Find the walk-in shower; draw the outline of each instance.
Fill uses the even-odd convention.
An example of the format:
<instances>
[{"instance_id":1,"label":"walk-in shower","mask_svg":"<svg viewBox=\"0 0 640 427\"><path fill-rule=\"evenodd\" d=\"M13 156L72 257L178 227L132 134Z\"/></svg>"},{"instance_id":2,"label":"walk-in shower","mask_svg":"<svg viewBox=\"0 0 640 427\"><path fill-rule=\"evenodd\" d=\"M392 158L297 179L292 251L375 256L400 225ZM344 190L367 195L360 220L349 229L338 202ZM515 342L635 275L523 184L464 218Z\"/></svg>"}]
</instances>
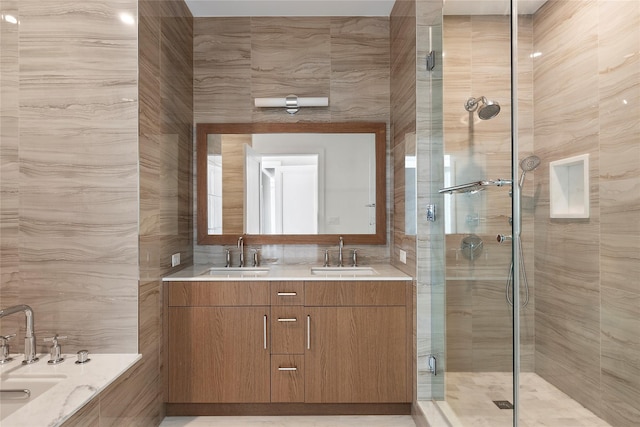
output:
<instances>
[{"instance_id":1,"label":"walk-in shower","mask_svg":"<svg viewBox=\"0 0 640 427\"><path fill-rule=\"evenodd\" d=\"M482 97L474 98L472 97L467 100L465 104L465 109L470 112L477 112L478 116L481 120L488 120L493 118L499 114L500 110L500 106L497 101L489 100L484 96L480 96Z\"/></svg>"},{"instance_id":2,"label":"walk-in shower","mask_svg":"<svg viewBox=\"0 0 640 427\"><path fill-rule=\"evenodd\" d=\"M418 24L431 31L418 31L416 41L442 54L434 72L422 72L416 100L418 111L433 114L425 129L418 129L419 152L431 154L431 168L417 186L418 198L441 204L442 226L418 220L417 257L429 262L418 263L417 294L429 293L424 303L417 297L418 399L429 412L435 406L453 420L450 425L506 427L586 425L604 427L640 426L640 381L636 381L640 348L630 344L637 343L640 293L638 196L624 190L638 186L639 129L636 125L640 112L636 89L639 85L640 11L638 0L578 2L569 0L539 1L448 1L443 6L441 17L416 13ZM598 93L598 103L581 99L579 93ZM431 354L438 359L437 375L433 375L428 361ZM469 254L482 240L482 252ZM582 158L597 158L587 168ZM592 67L581 66L587 55ZM494 402L509 401L514 406L499 405Z\"/></svg>"}]
</instances>

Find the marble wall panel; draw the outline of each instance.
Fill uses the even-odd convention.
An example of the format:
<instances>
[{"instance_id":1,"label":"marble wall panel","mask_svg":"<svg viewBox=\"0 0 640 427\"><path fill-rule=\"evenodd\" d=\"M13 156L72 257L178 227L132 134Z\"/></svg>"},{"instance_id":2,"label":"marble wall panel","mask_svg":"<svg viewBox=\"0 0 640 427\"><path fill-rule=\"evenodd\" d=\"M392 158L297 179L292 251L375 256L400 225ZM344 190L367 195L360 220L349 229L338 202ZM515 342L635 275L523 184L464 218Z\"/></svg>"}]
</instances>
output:
<instances>
[{"instance_id":1,"label":"marble wall panel","mask_svg":"<svg viewBox=\"0 0 640 427\"><path fill-rule=\"evenodd\" d=\"M394 178L393 183L394 205L392 223L393 227L391 261L396 267L411 275L415 275L416 267L416 236L405 235L405 208L406 204L405 195L405 156L409 150L415 156L416 136L416 37L415 1L397 1L390 17L390 65L391 79L390 86L391 94L390 98L392 127L393 167ZM405 250L407 257L407 264L399 262L399 250Z\"/></svg>"},{"instance_id":2,"label":"marble wall panel","mask_svg":"<svg viewBox=\"0 0 640 427\"><path fill-rule=\"evenodd\" d=\"M535 246L536 280L536 371L552 383L614 426L632 425L640 420L638 373L637 317L640 274L638 263L640 256L640 198L638 191L640 184L640 107L640 63L636 54L640 49L640 4L634 1L589 0L581 2L561 1L547 3L534 17L534 47L543 54L534 61L535 95L535 152L543 159L540 174L536 173ZM590 202L591 218L587 220L549 220L549 161L584 153L590 153ZM592 94L585 100L584 93Z\"/></svg>"},{"instance_id":3,"label":"marble wall panel","mask_svg":"<svg viewBox=\"0 0 640 427\"><path fill-rule=\"evenodd\" d=\"M58 333L70 336L62 346L69 354L82 346L93 352L143 352L143 360L133 381L128 377L118 382L115 400L121 402L123 393L132 396L125 412L109 410L110 404L102 406L101 426L111 418L116 425L157 425L162 417L161 360L160 356L161 318L160 277L170 271L167 253L182 252L183 263L191 261L191 140L192 118L191 59L192 41L191 16L183 1L167 2L118 0L106 1L2 1L2 9L20 17L19 32L7 27L2 20L2 146L0 154L2 165L2 278L0 290L3 305L16 302L31 304L36 312L36 334L41 337ZM95 424L97 415L95 402L76 421L82 425ZM128 13L135 19L139 12L140 26L125 24L119 13ZM151 279L138 288L138 276Z\"/></svg>"},{"instance_id":4,"label":"marble wall panel","mask_svg":"<svg viewBox=\"0 0 640 427\"><path fill-rule=\"evenodd\" d=\"M195 18L194 23L194 115L196 123L255 122L329 122L369 121L386 122L389 130L389 19L376 17L350 18L327 17L309 18L252 17L248 18ZM325 249L335 248L316 246L266 245L260 248L263 263L321 263ZM281 109L257 109L253 107L254 97L282 97L290 94L301 96L328 96L330 107L301 109L296 115L289 115ZM195 263L211 263L224 265L224 246L205 246L195 244L194 250ZM390 244L383 245L359 246L361 264L389 261ZM387 171L387 220L389 225L391 211L391 176ZM390 145L385 168L390 171ZM253 249L249 241L246 250ZM388 237L392 233L388 225Z\"/></svg>"},{"instance_id":5,"label":"marble wall panel","mask_svg":"<svg viewBox=\"0 0 640 427\"><path fill-rule=\"evenodd\" d=\"M389 18L340 18L336 17L331 20L330 34L332 51L330 77L331 89L330 96L332 101L330 109L332 121L339 121L341 117L358 117L364 121L388 121L390 112L390 51ZM372 110L372 104L379 107Z\"/></svg>"},{"instance_id":6,"label":"marble wall panel","mask_svg":"<svg viewBox=\"0 0 640 427\"><path fill-rule=\"evenodd\" d=\"M19 26L4 19L0 23L0 188L0 306L5 307L19 303L20 284L19 279L19 95ZM19 18L19 2L12 0L1 0L0 5L1 13ZM3 334L18 330L22 321L15 316L0 320Z\"/></svg>"},{"instance_id":7,"label":"marble wall panel","mask_svg":"<svg viewBox=\"0 0 640 427\"><path fill-rule=\"evenodd\" d=\"M119 13L137 14L137 3L129 0L108 2L21 1L19 5L20 22L19 37L19 173L18 180L19 203L18 216L19 296L20 302L32 305L36 314L36 332L40 337L58 333L69 336L65 351L72 352L82 347L104 352L137 352L137 227L138 223L137 176L137 26L122 23Z\"/></svg>"},{"instance_id":8,"label":"marble wall panel","mask_svg":"<svg viewBox=\"0 0 640 427\"><path fill-rule=\"evenodd\" d=\"M115 386L100 396L101 425L158 425L164 416L163 349L167 348L163 340L163 298L161 278L177 269L171 266L171 254L180 253L181 266L193 263L192 187L193 107L193 17L182 0L157 3L153 0L144 0L139 3L140 129L139 151L140 163L140 211L139 254L140 274L138 305L138 351L144 357L140 365Z\"/></svg>"}]
</instances>

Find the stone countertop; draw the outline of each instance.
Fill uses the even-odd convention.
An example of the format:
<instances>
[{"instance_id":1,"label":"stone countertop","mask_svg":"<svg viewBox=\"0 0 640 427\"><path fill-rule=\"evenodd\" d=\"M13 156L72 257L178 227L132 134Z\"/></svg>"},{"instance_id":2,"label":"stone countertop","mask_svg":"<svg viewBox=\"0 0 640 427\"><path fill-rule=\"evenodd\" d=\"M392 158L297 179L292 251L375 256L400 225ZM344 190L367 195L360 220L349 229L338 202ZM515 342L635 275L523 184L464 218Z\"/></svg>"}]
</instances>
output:
<instances>
[{"instance_id":1,"label":"stone countertop","mask_svg":"<svg viewBox=\"0 0 640 427\"><path fill-rule=\"evenodd\" d=\"M343 281L347 280L362 281L371 281L412 280L412 277L402 272L389 264L379 264L363 266L355 268L349 267L330 267L324 270L321 266L306 265L265 265L257 268L247 267L243 269L230 267L227 271L224 267L208 265L195 265L187 267L163 278L163 281L299 281ZM216 269L213 274L209 273L212 268ZM312 269L316 270L313 274Z\"/></svg>"},{"instance_id":2,"label":"stone countertop","mask_svg":"<svg viewBox=\"0 0 640 427\"><path fill-rule=\"evenodd\" d=\"M62 378L55 385L0 421L1 427L46 426L58 426L63 423L141 359L141 354L89 354L90 362L83 364L75 364L76 354L64 354L65 361L56 365L48 365L49 354L39 354L40 361L29 365L22 365L23 355L13 355L14 360L0 366L0 378L4 380L11 377L11 388L19 388L20 382L36 383L40 381L47 381L53 378Z\"/></svg>"}]
</instances>

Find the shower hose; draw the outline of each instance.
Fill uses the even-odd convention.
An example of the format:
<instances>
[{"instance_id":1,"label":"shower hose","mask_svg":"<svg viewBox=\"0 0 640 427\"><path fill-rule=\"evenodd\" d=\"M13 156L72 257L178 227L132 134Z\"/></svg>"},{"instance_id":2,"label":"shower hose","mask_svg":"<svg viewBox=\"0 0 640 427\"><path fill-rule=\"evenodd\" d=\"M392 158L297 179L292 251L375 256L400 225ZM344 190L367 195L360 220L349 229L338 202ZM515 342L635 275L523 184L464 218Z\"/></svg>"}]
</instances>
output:
<instances>
[{"instance_id":1,"label":"shower hose","mask_svg":"<svg viewBox=\"0 0 640 427\"><path fill-rule=\"evenodd\" d=\"M529 302L529 291L528 282L525 265L522 247L522 242L520 239L519 250L519 255L521 276L523 280L524 293L523 298L521 305L522 308L526 307ZM510 265L509 274L507 279L505 292L507 301L509 306L513 307L513 297L514 269L513 256Z\"/></svg>"}]
</instances>

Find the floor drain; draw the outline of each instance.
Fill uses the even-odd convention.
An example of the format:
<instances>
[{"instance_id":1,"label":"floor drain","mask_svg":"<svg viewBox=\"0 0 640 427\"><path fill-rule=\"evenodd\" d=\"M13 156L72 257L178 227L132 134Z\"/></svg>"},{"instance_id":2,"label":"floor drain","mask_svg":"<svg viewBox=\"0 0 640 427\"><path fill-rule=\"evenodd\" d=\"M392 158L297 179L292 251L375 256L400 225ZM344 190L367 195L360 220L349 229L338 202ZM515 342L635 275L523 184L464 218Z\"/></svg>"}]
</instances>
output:
<instances>
[{"instance_id":1,"label":"floor drain","mask_svg":"<svg viewBox=\"0 0 640 427\"><path fill-rule=\"evenodd\" d=\"M513 404L510 402L506 400L497 400L492 402L500 409L513 409Z\"/></svg>"}]
</instances>

